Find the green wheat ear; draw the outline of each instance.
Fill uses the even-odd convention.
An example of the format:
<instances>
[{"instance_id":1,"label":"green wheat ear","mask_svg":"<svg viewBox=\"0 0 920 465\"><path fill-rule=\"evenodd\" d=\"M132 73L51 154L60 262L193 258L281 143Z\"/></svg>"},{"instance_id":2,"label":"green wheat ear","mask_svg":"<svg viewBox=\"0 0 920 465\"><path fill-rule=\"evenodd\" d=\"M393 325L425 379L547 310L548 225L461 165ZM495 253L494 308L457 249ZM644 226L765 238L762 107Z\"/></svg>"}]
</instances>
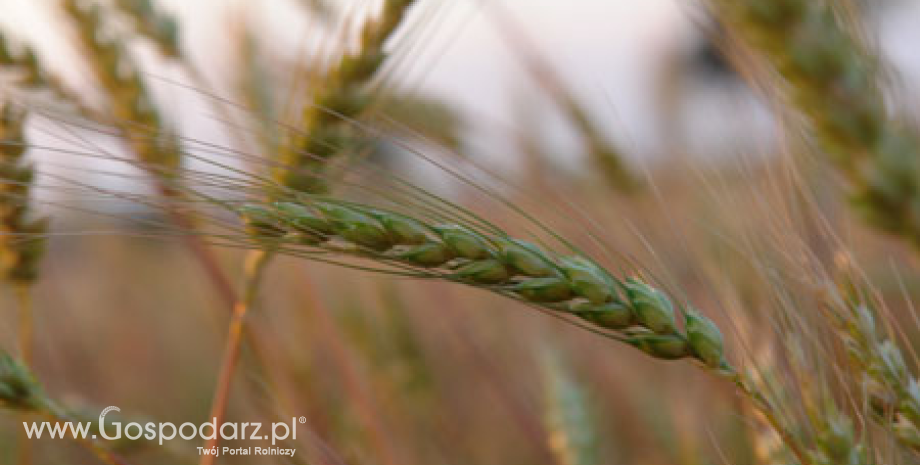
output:
<instances>
[{"instance_id":1,"label":"green wheat ear","mask_svg":"<svg viewBox=\"0 0 920 465\"><path fill-rule=\"evenodd\" d=\"M499 233L485 234L459 224L431 224L421 219L383 209L298 194L298 200L266 204L249 204L234 208L234 212L245 222L257 245L292 253L303 248L359 257L397 266L422 277L452 281L486 289L527 303L545 310L575 317L619 340L660 359L695 359L708 368L725 373L733 372L725 361L722 337L716 325L698 312L688 312L686 333L676 325L674 306L664 292L637 278L619 279L583 255L558 256L532 244Z\"/></svg>"}]
</instances>

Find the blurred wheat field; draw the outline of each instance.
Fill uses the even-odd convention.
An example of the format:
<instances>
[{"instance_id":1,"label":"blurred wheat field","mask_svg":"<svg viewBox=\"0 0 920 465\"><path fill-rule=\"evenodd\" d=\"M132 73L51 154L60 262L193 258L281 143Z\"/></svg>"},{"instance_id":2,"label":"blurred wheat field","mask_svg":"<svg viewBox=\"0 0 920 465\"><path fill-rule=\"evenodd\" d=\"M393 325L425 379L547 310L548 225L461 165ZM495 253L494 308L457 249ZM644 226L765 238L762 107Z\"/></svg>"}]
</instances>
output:
<instances>
[{"instance_id":1,"label":"blurred wheat field","mask_svg":"<svg viewBox=\"0 0 920 465\"><path fill-rule=\"evenodd\" d=\"M499 464L908 464L920 461L920 320L916 311L920 173L920 130L912 113L911 56L900 54L892 17L914 18L906 2L833 2L822 0L710 0L684 5L581 1L560 5L422 0L161 3L153 0L51 0L10 5L10 13L27 19L0 26L0 75L3 81L0 145L0 464ZM108 405L121 408L106 421L184 424L295 421L297 435L270 445L297 450L293 456L208 455L200 449L267 447L271 442L246 438L106 439L28 438L23 422L95 422ZM624 48L651 67L598 78L593 72L624 64ZM504 48L499 63L482 64L493 43ZM624 92L648 103L638 111L620 98Z\"/></svg>"}]
</instances>

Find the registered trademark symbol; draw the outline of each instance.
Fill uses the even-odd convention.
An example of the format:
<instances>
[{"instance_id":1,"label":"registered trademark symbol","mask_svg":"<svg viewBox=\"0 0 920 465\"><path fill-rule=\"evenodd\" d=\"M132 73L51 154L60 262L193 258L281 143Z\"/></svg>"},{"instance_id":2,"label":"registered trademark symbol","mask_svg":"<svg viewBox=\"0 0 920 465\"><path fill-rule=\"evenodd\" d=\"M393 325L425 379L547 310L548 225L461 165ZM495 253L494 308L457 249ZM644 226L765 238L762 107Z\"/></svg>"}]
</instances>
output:
<instances>
[{"instance_id":1,"label":"registered trademark symbol","mask_svg":"<svg viewBox=\"0 0 920 465\"><path fill-rule=\"evenodd\" d=\"M302 424L306 424L307 420L308 419L304 416L301 416L299 419L299 423Z\"/></svg>"}]
</instances>

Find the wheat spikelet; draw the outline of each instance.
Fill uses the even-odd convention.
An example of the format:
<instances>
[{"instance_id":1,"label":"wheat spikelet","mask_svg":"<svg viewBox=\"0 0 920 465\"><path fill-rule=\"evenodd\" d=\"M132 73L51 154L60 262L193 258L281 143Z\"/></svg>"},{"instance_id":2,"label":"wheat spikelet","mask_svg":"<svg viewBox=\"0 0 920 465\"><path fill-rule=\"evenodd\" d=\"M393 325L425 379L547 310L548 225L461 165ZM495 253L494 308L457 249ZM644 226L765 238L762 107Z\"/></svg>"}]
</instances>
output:
<instances>
[{"instance_id":1,"label":"wheat spikelet","mask_svg":"<svg viewBox=\"0 0 920 465\"><path fill-rule=\"evenodd\" d=\"M824 1L790 0L712 0L717 12L734 33L742 37L777 69L788 84L792 104L809 118L815 132L831 154L832 160L846 175L853 185L854 203L874 224L888 231L903 235L916 245L920 245L920 163L918 135L889 117L880 83L878 61L869 54L853 32L846 27L833 7Z\"/></svg>"},{"instance_id":2,"label":"wheat spikelet","mask_svg":"<svg viewBox=\"0 0 920 465\"><path fill-rule=\"evenodd\" d=\"M358 117L374 98L365 91L365 87L388 58L383 46L401 23L414 0L387 0L379 17L365 23L361 31L358 51L345 56L335 65L310 105L306 108L298 136L294 136L284 151L282 160L286 168L275 174L281 184L292 189L307 192L323 192L326 188L322 172L325 161L334 156L349 139L349 125L344 121Z\"/></svg>"}]
</instances>

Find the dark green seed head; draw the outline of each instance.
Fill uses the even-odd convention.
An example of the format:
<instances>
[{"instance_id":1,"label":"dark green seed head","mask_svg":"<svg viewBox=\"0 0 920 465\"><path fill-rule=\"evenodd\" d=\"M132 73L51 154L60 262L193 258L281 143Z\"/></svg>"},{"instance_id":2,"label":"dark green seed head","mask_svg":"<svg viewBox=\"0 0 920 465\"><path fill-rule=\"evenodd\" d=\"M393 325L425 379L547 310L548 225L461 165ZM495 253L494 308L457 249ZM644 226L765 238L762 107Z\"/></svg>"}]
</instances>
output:
<instances>
[{"instance_id":1,"label":"dark green seed head","mask_svg":"<svg viewBox=\"0 0 920 465\"><path fill-rule=\"evenodd\" d=\"M723 337L717 326L709 319L693 310L688 310L686 317L686 330L690 345L695 355L708 366L712 368L718 368L723 364L724 352L724 348Z\"/></svg>"},{"instance_id":2,"label":"dark green seed head","mask_svg":"<svg viewBox=\"0 0 920 465\"><path fill-rule=\"evenodd\" d=\"M658 334L671 334L676 332L676 324L672 305L668 298L660 291L640 281L631 278L624 284L629 302L636 315L639 324Z\"/></svg>"},{"instance_id":3,"label":"dark green seed head","mask_svg":"<svg viewBox=\"0 0 920 465\"><path fill-rule=\"evenodd\" d=\"M455 271L455 276L463 280L472 282L478 284L491 285L504 283L510 278L510 274L506 267L498 261L493 259L474 261L462 266Z\"/></svg>"},{"instance_id":4,"label":"dark green seed head","mask_svg":"<svg viewBox=\"0 0 920 465\"><path fill-rule=\"evenodd\" d=\"M630 337L627 342L644 352L654 357L662 359L671 360L686 358L691 355L691 349L689 344L683 337L676 335L661 335L643 334Z\"/></svg>"},{"instance_id":5,"label":"dark green seed head","mask_svg":"<svg viewBox=\"0 0 920 465\"><path fill-rule=\"evenodd\" d=\"M546 303L566 301L572 298L572 292L567 281L561 278L552 277L528 279L514 286L512 290L526 300L532 302Z\"/></svg>"},{"instance_id":6,"label":"dark green seed head","mask_svg":"<svg viewBox=\"0 0 920 465\"><path fill-rule=\"evenodd\" d=\"M534 245L526 242L513 239L498 239L499 256L503 263L526 276L539 277L554 276L559 274L557 269L553 263L544 252Z\"/></svg>"},{"instance_id":7,"label":"dark green seed head","mask_svg":"<svg viewBox=\"0 0 920 465\"><path fill-rule=\"evenodd\" d=\"M439 243L432 242L420 245L404 251L397 255L397 259L422 267L439 267L450 261L453 257L452 252L444 245Z\"/></svg>"},{"instance_id":8,"label":"dark green seed head","mask_svg":"<svg viewBox=\"0 0 920 465\"><path fill-rule=\"evenodd\" d=\"M465 258L472 260L477 260L491 257L492 253L485 240L478 234L460 226L452 225L434 227L435 231L440 235L443 241L458 257Z\"/></svg>"},{"instance_id":9,"label":"dark green seed head","mask_svg":"<svg viewBox=\"0 0 920 465\"><path fill-rule=\"evenodd\" d=\"M624 304L617 302L612 302L598 305L588 302L582 302L572 306L570 311L577 316L598 326L606 329L619 330L635 325L635 319L632 311Z\"/></svg>"},{"instance_id":10,"label":"dark green seed head","mask_svg":"<svg viewBox=\"0 0 920 465\"><path fill-rule=\"evenodd\" d=\"M615 284L610 276L603 270L588 259L577 257L567 257L560 260L560 267L571 285L574 292L594 304L602 304L609 301L615 297Z\"/></svg>"}]
</instances>

